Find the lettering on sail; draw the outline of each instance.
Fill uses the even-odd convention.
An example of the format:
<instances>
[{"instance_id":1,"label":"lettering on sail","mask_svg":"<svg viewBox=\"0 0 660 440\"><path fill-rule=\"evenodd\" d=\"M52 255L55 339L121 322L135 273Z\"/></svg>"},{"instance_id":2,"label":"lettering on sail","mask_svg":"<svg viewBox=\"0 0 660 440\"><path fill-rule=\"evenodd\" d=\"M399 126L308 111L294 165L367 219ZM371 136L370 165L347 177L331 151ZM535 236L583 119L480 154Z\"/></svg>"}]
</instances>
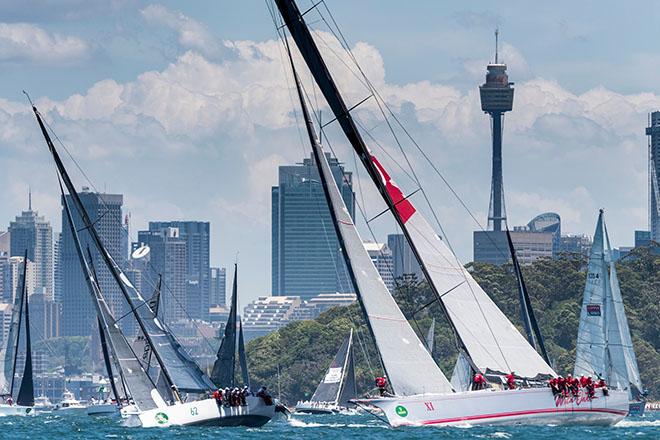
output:
<instances>
[{"instance_id":1,"label":"lettering on sail","mask_svg":"<svg viewBox=\"0 0 660 440\"><path fill-rule=\"evenodd\" d=\"M599 398L595 396L593 398L589 398L588 394L580 394L577 396L555 396L555 403L556 407L563 406L567 406L573 404L578 406L583 403L587 403L593 400Z\"/></svg>"},{"instance_id":2,"label":"lettering on sail","mask_svg":"<svg viewBox=\"0 0 660 440\"><path fill-rule=\"evenodd\" d=\"M402 192L396 184L391 179L389 175L382 166L375 156L371 155L371 159L377 169L389 195L393 202L402 222L405 223L417 211L414 207L404 196Z\"/></svg>"},{"instance_id":3,"label":"lettering on sail","mask_svg":"<svg viewBox=\"0 0 660 440\"><path fill-rule=\"evenodd\" d=\"M435 411L435 410L434 406L432 402L424 402L424 404L426 408L427 411Z\"/></svg>"}]
</instances>

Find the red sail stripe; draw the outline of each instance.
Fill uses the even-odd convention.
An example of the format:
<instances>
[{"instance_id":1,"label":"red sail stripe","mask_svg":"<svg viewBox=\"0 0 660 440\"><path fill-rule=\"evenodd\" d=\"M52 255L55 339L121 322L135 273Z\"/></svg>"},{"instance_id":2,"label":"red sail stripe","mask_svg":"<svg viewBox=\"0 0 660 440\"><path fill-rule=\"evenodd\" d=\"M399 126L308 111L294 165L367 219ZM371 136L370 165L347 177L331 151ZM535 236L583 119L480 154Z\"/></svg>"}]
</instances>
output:
<instances>
[{"instance_id":1,"label":"red sail stripe","mask_svg":"<svg viewBox=\"0 0 660 440\"><path fill-rule=\"evenodd\" d=\"M379 172L388 193L394 204L402 222L405 224L408 220L416 211L414 207L404 196L401 190L392 182L390 177L375 156L371 155L371 159Z\"/></svg>"}]
</instances>

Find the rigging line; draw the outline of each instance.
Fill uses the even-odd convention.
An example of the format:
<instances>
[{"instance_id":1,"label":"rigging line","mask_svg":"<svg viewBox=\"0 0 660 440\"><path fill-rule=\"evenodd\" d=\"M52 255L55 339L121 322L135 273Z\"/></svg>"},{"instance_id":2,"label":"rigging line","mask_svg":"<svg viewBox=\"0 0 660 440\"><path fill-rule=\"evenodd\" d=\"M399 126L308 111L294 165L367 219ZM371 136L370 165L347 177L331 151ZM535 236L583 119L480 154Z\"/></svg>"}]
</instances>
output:
<instances>
[{"instance_id":1,"label":"rigging line","mask_svg":"<svg viewBox=\"0 0 660 440\"><path fill-rule=\"evenodd\" d=\"M422 187L418 177L411 165L407 155L402 146L381 105L381 100L383 105L394 118L400 126L403 126L384 101L373 85L365 75L361 67L353 55L349 48L347 50L356 65L369 85L369 90L377 97L376 102L383 116L386 120L387 124L409 167L418 185ZM484 319L504 361L509 369L508 361L504 355L502 348L497 339L493 331L489 321L482 308L471 285L468 282L468 286L477 305ZM426 193L422 188L422 192L434 218L440 229L451 252L455 255L450 242L447 237ZM411 137L405 128L406 127L402 127L404 131L417 147L418 145ZM464 271L461 271L463 277L467 280L467 276ZM454 193L453 188L450 188ZM331 16L333 15L328 11Z\"/></svg>"},{"instance_id":2,"label":"rigging line","mask_svg":"<svg viewBox=\"0 0 660 440\"><path fill-rule=\"evenodd\" d=\"M395 207L399 204L405 201L406 201L416 193L422 190L419 188L417 189L394 204ZM382 215L390 211L389 207L375 216L368 220L366 221L369 223L376 219Z\"/></svg>"}]
</instances>

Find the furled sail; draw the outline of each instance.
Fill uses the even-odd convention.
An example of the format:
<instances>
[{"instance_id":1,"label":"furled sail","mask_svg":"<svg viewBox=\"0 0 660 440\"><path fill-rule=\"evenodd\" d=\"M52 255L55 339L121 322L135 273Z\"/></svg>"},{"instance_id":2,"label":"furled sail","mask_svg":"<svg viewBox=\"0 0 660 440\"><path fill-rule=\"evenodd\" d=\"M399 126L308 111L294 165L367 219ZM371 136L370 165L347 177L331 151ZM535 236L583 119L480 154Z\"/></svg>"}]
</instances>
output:
<instances>
[{"instance_id":1,"label":"furled sail","mask_svg":"<svg viewBox=\"0 0 660 440\"><path fill-rule=\"evenodd\" d=\"M352 333L345 338L327 370L324 377L317 387L311 399L312 402L327 402L338 403L342 387L343 379L345 374L352 342Z\"/></svg>"},{"instance_id":2,"label":"furled sail","mask_svg":"<svg viewBox=\"0 0 660 440\"><path fill-rule=\"evenodd\" d=\"M224 335L217 353L217 357L212 369L211 378L214 383L219 387L235 387L236 338L237 322L237 265L235 264L234 276L230 310L228 320L224 331Z\"/></svg>"},{"instance_id":3,"label":"furled sail","mask_svg":"<svg viewBox=\"0 0 660 440\"><path fill-rule=\"evenodd\" d=\"M482 372L503 373L514 371L517 376L530 378L554 376L555 372L530 345L465 269L443 240L438 237L433 229L422 215L402 193L378 161L369 151L321 56L301 13L293 0L275 0L283 19L342 130L353 147L390 210L402 229L417 259L424 274L441 303L460 343L465 349L470 362Z\"/></svg>"},{"instance_id":4,"label":"furled sail","mask_svg":"<svg viewBox=\"0 0 660 440\"><path fill-rule=\"evenodd\" d=\"M399 395L411 395L427 393L443 393L452 391L450 384L406 319L388 290L364 247L362 240L345 205L327 161L326 156L316 136L312 122L306 106L297 75L294 68L297 90L314 156L335 228L351 278L378 349L390 384L394 392Z\"/></svg>"},{"instance_id":5,"label":"furled sail","mask_svg":"<svg viewBox=\"0 0 660 440\"><path fill-rule=\"evenodd\" d=\"M171 332L167 331L165 327L158 318L154 317L148 307L137 307L145 302L143 298L108 252L87 213L52 141L37 109L33 106L34 112L45 140L52 155L59 173L66 187L83 222L103 260L118 285L136 320L152 349L157 360L171 387L178 391L193 393L204 394L213 388L213 384L186 352Z\"/></svg>"},{"instance_id":6,"label":"furled sail","mask_svg":"<svg viewBox=\"0 0 660 440\"><path fill-rule=\"evenodd\" d=\"M78 234L68 202L60 185L62 196L62 201L67 220L73 239L81 267L87 283L102 331L107 336L106 342L121 371L121 375L136 406L143 411L157 408L162 401L162 397L154 399L155 385L151 380L123 334L109 309L96 280L93 270L85 260Z\"/></svg>"}]
</instances>

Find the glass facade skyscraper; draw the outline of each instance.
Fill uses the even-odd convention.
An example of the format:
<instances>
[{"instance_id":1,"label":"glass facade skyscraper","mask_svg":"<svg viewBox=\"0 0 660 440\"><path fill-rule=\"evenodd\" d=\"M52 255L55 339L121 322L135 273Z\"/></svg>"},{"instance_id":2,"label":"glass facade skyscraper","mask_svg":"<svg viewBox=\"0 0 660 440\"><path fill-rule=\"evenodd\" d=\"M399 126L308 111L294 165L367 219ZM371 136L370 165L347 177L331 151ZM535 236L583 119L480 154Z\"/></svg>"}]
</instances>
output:
<instances>
[{"instance_id":1,"label":"glass facade skyscraper","mask_svg":"<svg viewBox=\"0 0 660 440\"><path fill-rule=\"evenodd\" d=\"M90 336L96 327L96 314L77 254L66 213L63 208L61 241L58 250L58 267L61 286L62 316L60 331L63 336ZM123 195L90 192L86 187L78 194L103 243L115 261L122 263L125 258L121 255L123 248L121 242L125 233L122 224L122 215ZM116 316L121 316L125 309L121 292L112 275L103 262L88 232L83 229L82 219L75 208L69 194L66 199L71 209L74 223L78 230L83 250L89 246L100 287L107 302Z\"/></svg>"},{"instance_id":2,"label":"glass facade skyscraper","mask_svg":"<svg viewBox=\"0 0 660 440\"><path fill-rule=\"evenodd\" d=\"M353 292L334 227L314 160L312 157L304 159L302 164L279 166L279 184L271 189L272 217L272 294L278 296L301 296L304 300L322 293ZM350 214L354 217L355 206L351 172L346 172L340 162L326 153L334 176Z\"/></svg>"}]
</instances>

